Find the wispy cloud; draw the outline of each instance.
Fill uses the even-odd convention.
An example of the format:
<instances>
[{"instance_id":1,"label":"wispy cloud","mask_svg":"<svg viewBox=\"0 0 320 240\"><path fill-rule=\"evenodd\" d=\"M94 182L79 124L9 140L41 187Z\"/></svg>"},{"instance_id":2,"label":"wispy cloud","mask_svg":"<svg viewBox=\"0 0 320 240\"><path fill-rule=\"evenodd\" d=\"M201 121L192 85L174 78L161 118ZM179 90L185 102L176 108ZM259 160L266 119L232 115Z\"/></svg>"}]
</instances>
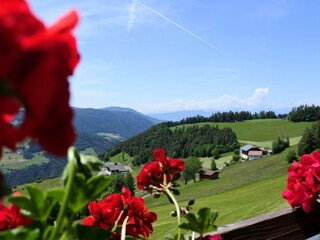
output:
<instances>
[{"instance_id":1,"label":"wispy cloud","mask_svg":"<svg viewBox=\"0 0 320 240\"><path fill-rule=\"evenodd\" d=\"M187 110L223 110L238 109L238 108L251 110L252 109L262 108L266 108L271 106L268 100L269 92L269 88L258 88L254 90L253 95L246 97L242 98L238 96L234 95L223 95L217 98L205 99L175 99L170 102L164 102L156 104L145 104L135 107L140 111L146 113L154 113L169 112Z\"/></svg>"},{"instance_id":2,"label":"wispy cloud","mask_svg":"<svg viewBox=\"0 0 320 240\"><path fill-rule=\"evenodd\" d=\"M129 8L129 13L127 26L128 32L130 32L133 26L135 19L136 10L136 6L138 2L138 0L133 0L133 1Z\"/></svg>"},{"instance_id":3,"label":"wispy cloud","mask_svg":"<svg viewBox=\"0 0 320 240\"><path fill-rule=\"evenodd\" d=\"M147 6L146 5L139 2L138 4L142 6L153 13L157 15L163 19L177 27L195 38L199 40L205 44L212 48L217 49L217 47L212 44L194 33L177 23L167 17L155 10Z\"/></svg>"}]
</instances>

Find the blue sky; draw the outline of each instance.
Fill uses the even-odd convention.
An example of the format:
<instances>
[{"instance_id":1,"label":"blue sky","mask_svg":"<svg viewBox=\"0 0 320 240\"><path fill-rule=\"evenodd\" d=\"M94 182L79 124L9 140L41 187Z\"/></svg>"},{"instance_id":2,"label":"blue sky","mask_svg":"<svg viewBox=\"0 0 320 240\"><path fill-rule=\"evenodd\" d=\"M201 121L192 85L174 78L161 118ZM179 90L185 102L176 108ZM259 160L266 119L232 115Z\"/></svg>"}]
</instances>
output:
<instances>
[{"instance_id":1,"label":"blue sky","mask_svg":"<svg viewBox=\"0 0 320 240\"><path fill-rule=\"evenodd\" d=\"M235 1L195 0L73 0L66 1L58 0L30 0L31 8L49 25L70 9L77 9L82 17L76 32L82 59L74 77L70 78L72 95L71 105L78 107L86 107L101 108L109 106L130 107L144 113L155 113L185 110L273 109L297 106L303 104L320 104L319 84L320 80L320 1L250 0Z\"/></svg>"}]
</instances>

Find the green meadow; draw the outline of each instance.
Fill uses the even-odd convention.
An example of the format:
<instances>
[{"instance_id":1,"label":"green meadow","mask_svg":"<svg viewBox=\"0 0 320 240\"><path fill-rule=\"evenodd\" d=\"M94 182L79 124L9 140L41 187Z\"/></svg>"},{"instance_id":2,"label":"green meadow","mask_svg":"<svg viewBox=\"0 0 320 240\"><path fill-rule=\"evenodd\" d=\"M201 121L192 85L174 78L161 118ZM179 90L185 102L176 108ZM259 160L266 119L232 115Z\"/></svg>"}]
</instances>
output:
<instances>
[{"instance_id":1,"label":"green meadow","mask_svg":"<svg viewBox=\"0 0 320 240\"><path fill-rule=\"evenodd\" d=\"M46 163L50 160L44 156L43 155L42 153L38 153L33 155L32 159L25 159L21 154L17 153L13 153L7 154L9 153L5 154L4 154L1 160L1 167L2 171L6 172L17 169L21 169L31 165L36 164L40 165L41 164Z\"/></svg>"},{"instance_id":2,"label":"green meadow","mask_svg":"<svg viewBox=\"0 0 320 240\"><path fill-rule=\"evenodd\" d=\"M287 168L289 166L284 160L287 153L293 146L281 153L273 156L269 156L255 161L239 162L228 167L224 167L218 180L207 180L195 183L190 183L186 186L183 185L179 188L181 195L176 197L183 207L191 199L195 199L196 202L192 211L196 213L199 208L206 206L218 211L219 215L216 224L221 226L260 215L265 213L272 212L285 208L290 207L286 201L282 197L282 191L286 188ZM175 234L176 228L176 219L170 216L170 212L174 210L174 206L169 204L165 195L158 199L148 198L144 200L150 209L158 214L158 219L154 225L154 233L150 239L164 239L163 234Z\"/></svg>"},{"instance_id":3,"label":"green meadow","mask_svg":"<svg viewBox=\"0 0 320 240\"><path fill-rule=\"evenodd\" d=\"M214 126L218 125L221 128L226 127L230 127L236 134L239 141L248 142L260 142L271 141L282 135L286 137L287 136L291 138L296 137L302 136L303 133L306 127L312 126L312 122L298 122L296 123L285 120L279 119L262 119L260 120L250 120L241 122L229 123L199 123L194 125L203 126L204 124L208 124ZM176 126L179 128L183 126L187 127L195 124L187 124L185 125ZM173 127L173 129L177 127Z\"/></svg>"}]
</instances>

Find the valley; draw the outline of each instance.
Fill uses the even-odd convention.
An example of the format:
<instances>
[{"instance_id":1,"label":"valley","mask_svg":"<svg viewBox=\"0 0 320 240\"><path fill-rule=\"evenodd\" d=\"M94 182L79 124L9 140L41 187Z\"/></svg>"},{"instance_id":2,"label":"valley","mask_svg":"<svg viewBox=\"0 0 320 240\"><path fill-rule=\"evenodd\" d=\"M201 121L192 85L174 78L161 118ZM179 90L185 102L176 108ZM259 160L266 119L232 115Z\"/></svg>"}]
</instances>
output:
<instances>
[{"instance_id":1,"label":"valley","mask_svg":"<svg viewBox=\"0 0 320 240\"><path fill-rule=\"evenodd\" d=\"M204 206L209 207L219 212L219 216L216 223L219 227L231 223L289 207L288 203L281 196L282 192L286 187L287 169L289 165L285 159L288 152L296 149L297 145L303 134L306 127L310 127L313 122L299 122L295 123L281 119L259 119L230 123L205 123L189 124L171 127L168 133L190 128L197 126L197 128L220 128L218 129L229 128L235 132L240 146L250 144L269 149L272 148L272 143L277 137L281 136L288 137L290 141L290 146L281 153L264 157L253 161L232 161L233 156L233 152L221 153L216 162L217 167L220 171L219 179L215 180L207 180L199 181L199 176L196 177L196 182L190 181L186 186L181 178L178 182L181 195L177 196L177 199L182 206L192 199L196 200L192 210L195 213L199 208ZM154 233L149 239L163 239L163 234L169 235L175 233L175 219L170 216L170 211L175 210L164 195L156 199L152 197L145 198L146 205L150 210L157 213L158 219L154 225ZM141 169L141 166L134 164L136 156L133 156L124 151L111 155L109 160L113 162L131 166L134 179ZM54 177L50 179L40 179L32 184L42 189L46 189L61 185L60 177ZM114 133L103 133L99 132L97 136L123 141L124 139L120 134ZM94 146L85 148L81 151L83 155L91 156L98 156ZM212 157L200 157L203 168L210 168ZM34 161L40 165L42 160L45 165L46 158L40 158L41 154L34 154L32 159L27 161ZM25 193L25 185L21 184L13 189ZM12 167L16 164L16 168L22 168L21 161L12 161ZM136 188L135 192L138 197L146 194ZM5 156L3 163L5 165L10 163L9 156ZM149 139L148 130L141 133L144 138ZM124 142L128 145L136 136ZM15 155L16 159L23 155ZM152 138L157 138L157 135L152 135ZM112 152L113 148L109 151Z\"/></svg>"}]
</instances>

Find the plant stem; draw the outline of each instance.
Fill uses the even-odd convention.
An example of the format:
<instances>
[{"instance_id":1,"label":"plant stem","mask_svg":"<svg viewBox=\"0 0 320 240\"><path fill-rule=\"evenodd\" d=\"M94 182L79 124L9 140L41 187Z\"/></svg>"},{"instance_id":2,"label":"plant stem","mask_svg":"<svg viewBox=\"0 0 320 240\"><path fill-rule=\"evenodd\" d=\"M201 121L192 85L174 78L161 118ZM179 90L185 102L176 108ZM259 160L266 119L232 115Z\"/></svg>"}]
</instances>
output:
<instances>
[{"instance_id":1,"label":"plant stem","mask_svg":"<svg viewBox=\"0 0 320 240\"><path fill-rule=\"evenodd\" d=\"M176 199L172 193L168 188L165 188L165 190L168 196L170 197L174 204L176 208L177 216L178 232L178 236L177 240L180 240L181 234L181 229L179 227L181 223L181 219L180 208Z\"/></svg>"},{"instance_id":2,"label":"plant stem","mask_svg":"<svg viewBox=\"0 0 320 240\"><path fill-rule=\"evenodd\" d=\"M121 211L115 223L115 224L112 229L111 232L115 232L119 222L124 212L125 211Z\"/></svg>"},{"instance_id":3,"label":"plant stem","mask_svg":"<svg viewBox=\"0 0 320 240\"><path fill-rule=\"evenodd\" d=\"M126 228L127 222L129 218L129 216L127 216L123 222L122 224L121 235L121 240L125 240L126 234Z\"/></svg>"},{"instance_id":4,"label":"plant stem","mask_svg":"<svg viewBox=\"0 0 320 240\"><path fill-rule=\"evenodd\" d=\"M68 177L66 188L66 192L58 215L56 225L53 229L53 231L51 235L50 240L55 240L60 232L61 228L63 224L63 220L66 214L67 210L67 208L71 192L72 183L75 175L75 166L71 163L69 162L70 169L70 173Z\"/></svg>"}]
</instances>

